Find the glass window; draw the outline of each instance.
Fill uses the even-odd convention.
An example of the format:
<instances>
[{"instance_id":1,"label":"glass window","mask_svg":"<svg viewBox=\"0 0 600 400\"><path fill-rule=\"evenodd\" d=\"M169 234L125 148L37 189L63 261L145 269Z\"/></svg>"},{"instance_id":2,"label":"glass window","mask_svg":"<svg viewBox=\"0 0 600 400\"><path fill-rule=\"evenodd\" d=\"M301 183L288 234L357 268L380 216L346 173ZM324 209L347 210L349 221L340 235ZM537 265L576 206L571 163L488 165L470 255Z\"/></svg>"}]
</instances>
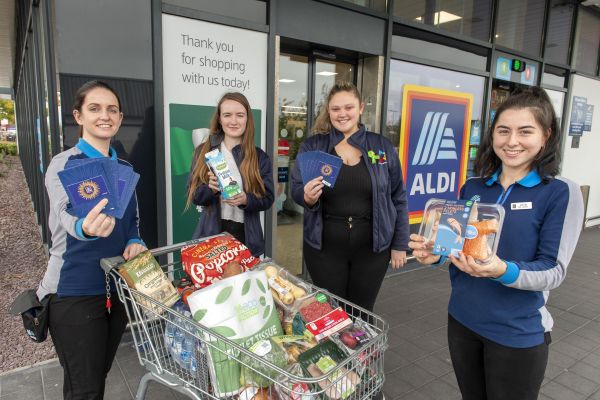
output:
<instances>
[{"instance_id":1,"label":"glass window","mask_svg":"<svg viewBox=\"0 0 600 400\"><path fill-rule=\"evenodd\" d=\"M396 147L399 145L401 116L402 112L403 86L407 84L412 84L473 94L472 117L471 129L481 129L482 110L485 81L484 77L463 73L396 60L391 60L390 67L390 78L385 135L390 139Z\"/></svg>"},{"instance_id":2,"label":"glass window","mask_svg":"<svg viewBox=\"0 0 600 400\"><path fill-rule=\"evenodd\" d=\"M600 39L600 18L584 9L580 7L577 22L577 27L575 37L574 49L572 67L577 70L595 75L597 71L598 55Z\"/></svg>"},{"instance_id":3,"label":"glass window","mask_svg":"<svg viewBox=\"0 0 600 400\"><path fill-rule=\"evenodd\" d=\"M546 85L550 85L558 87L566 87L566 81L567 71L562 69L554 68L548 65L546 65L544 73L542 75L542 83Z\"/></svg>"},{"instance_id":4,"label":"glass window","mask_svg":"<svg viewBox=\"0 0 600 400\"><path fill-rule=\"evenodd\" d=\"M297 153L302 142L306 137L308 126L308 74L309 68L308 57L281 53L279 59L278 100L277 115L278 126L277 131L277 154L276 163L277 175L275 208L277 212L277 228L273 243L274 257L291 272L297 275L302 272L302 233L303 226L302 217L303 209L292 200L289 176L294 167Z\"/></svg>"},{"instance_id":5,"label":"glass window","mask_svg":"<svg viewBox=\"0 0 600 400\"><path fill-rule=\"evenodd\" d=\"M548 28L546 34L544 54L545 61L551 61L563 64L568 64L568 54L574 10L574 4L563 0L552 0L549 12Z\"/></svg>"},{"instance_id":6,"label":"glass window","mask_svg":"<svg viewBox=\"0 0 600 400\"><path fill-rule=\"evenodd\" d=\"M564 103L565 94L564 92L546 89L544 89L548 95L550 99L554 109L557 119L559 130L562 129L562 118Z\"/></svg>"},{"instance_id":7,"label":"glass window","mask_svg":"<svg viewBox=\"0 0 600 400\"><path fill-rule=\"evenodd\" d=\"M452 47L411 38L393 35L392 40L392 52L409 55L427 60L436 61L447 64L452 64L482 71L487 71L487 57L479 55Z\"/></svg>"},{"instance_id":8,"label":"glass window","mask_svg":"<svg viewBox=\"0 0 600 400\"><path fill-rule=\"evenodd\" d=\"M490 29L490 20L492 5L491 0L396 0L394 4L394 15L403 18L407 20L437 27L443 30L467 36L484 41L489 41Z\"/></svg>"},{"instance_id":9,"label":"glass window","mask_svg":"<svg viewBox=\"0 0 600 400\"><path fill-rule=\"evenodd\" d=\"M263 24L267 24L267 2L259 0L221 0L217 1L211 0L166 0L164 3L188 8L245 20Z\"/></svg>"},{"instance_id":10,"label":"glass window","mask_svg":"<svg viewBox=\"0 0 600 400\"><path fill-rule=\"evenodd\" d=\"M385 12L387 8L386 7L386 0L342 0L356 5L357 5L370 8L378 11L382 11Z\"/></svg>"},{"instance_id":11,"label":"glass window","mask_svg":"<svg viewBox=\"0 0 600 400\"><path fill-rule=\"evenodd\" d=\"M545 0L530 0L526 1L518 0L499 0L497 22L496 21L495 43L513 49L537 56L540 54L540 47L543 28L545 5Z\"/></svg>"}]
</instances>

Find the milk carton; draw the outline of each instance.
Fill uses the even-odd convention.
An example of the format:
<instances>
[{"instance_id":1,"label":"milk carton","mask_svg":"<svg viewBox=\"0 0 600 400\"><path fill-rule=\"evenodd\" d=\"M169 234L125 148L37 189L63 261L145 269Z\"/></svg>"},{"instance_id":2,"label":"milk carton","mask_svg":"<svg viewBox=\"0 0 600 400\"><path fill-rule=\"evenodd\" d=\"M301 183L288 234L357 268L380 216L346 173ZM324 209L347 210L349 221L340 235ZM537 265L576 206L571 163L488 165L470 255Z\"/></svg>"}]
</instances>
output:
<instances>
[{"instance_id":1,"label":"milk carton","mask_svg":"<svg viewBox=\"0 0 600 400\"><path fill-rule=\"evenodd\" d=\"M215 149L205 154L205 160L212 172L216 175L219 185L222 197L228 199L236 195L241 193L240 187L235 180L227 163L223 155L218 149Z\"/></svg>"}]
</instances>

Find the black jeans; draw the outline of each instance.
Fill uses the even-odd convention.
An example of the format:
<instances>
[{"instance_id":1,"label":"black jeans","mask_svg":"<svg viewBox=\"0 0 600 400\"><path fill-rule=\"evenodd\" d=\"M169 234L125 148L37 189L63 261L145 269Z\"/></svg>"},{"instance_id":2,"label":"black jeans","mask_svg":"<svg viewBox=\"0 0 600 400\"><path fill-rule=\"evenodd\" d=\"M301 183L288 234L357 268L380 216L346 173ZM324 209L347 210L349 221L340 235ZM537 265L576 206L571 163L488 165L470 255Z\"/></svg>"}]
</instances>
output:
<instances>
[{"instance_id":1,"label":"black jeans","mask_svg":"<svg viewBox=\"0 0 600 400\"><path fill-rule=\"evenodd\" d=\"M50 300L50 321L49 330L61 365L64 371L63 397L67 400L91 400L104 399L105 379L111 367L123 333L127 323L127 317L124 307L115 294L111 297L112 302L111 313L107 312L105 307L106 296L59 297L53 294Z\"/></svg>"},{"instance_id":2,"label":"black jeans","mask_svg":"<svg viewBox=\"0 0 600 400\"><path fill-rule=\"evenodd\" d=\"M530 348L515 348L504 346L484 338L464 326L449 314L448 319L448 343L453 366L462 395L464 400L537 400L540 387L543 380L548 359L549 345L551 341L550 334L546 333L544 343Z\"/></svg>"},{"instance_id":3,"label":"black jeans","mask_svg":"<svg viewBox=\"0 0 600 400\"><path fill-rule=\"evenodd\" d=\"M341 297L368 310L372 311L381 285L389 264L391 253L389 248L379 253L373 253L373 228L370 220L361 220L353 222L351 226L346 221L324 219L322 249L318 251L305 242L303 250L307 268L315 285L324 288L332 293Z\"/></svg>"},{"instance_id":4,"label":"black jeans","mask_svg":"<svg viewBox=\"0 0 600 400\"><path fill-rule=\"evenodd\" d=\"M241 223L229 220L221 219L221 231L230 233L233 236L239 241L245 245L245 228L243 223Z\"/></svg>"}]
</instances>

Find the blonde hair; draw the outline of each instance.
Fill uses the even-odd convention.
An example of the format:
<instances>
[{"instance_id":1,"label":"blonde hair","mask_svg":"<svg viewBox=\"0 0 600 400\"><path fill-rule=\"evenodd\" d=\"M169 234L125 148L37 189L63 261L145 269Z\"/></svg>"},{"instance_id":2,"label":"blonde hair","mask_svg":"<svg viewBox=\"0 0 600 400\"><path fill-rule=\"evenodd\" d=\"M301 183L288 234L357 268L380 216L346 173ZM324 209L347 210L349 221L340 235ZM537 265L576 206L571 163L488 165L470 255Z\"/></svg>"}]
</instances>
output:
<instances>
[{"instance_id":1,"label":"blonde hair","mask_svg":"<svg viewBox=\"0 0 600 400\"><path fill-rule=\"evenodd\" d=\"M244 134L242 138L242 161L240 167L240 173L242 177L244 186L244 191L254 194L258 197L262 197L267 193L259 170L257 153L254 142L254 121L252 111L246 97L242 94L238 92L231 92L222 96L211 119L210 126L210 135L216 135L223 134L220 118L221 112L220 108L223 102L227 100L231 100L239 103L245 108L247 115L247 121ZM196 163L191 174L186 203L186 210L191 205L195 190L202 184L208 184L208 173L209 169L204 160L205 155L211 148L211 141L209 135L209 139L195 150L197 157L194 157Z\"/></svg>"},{"instance_id":2,"label":"blonde hair","mask_svg":"<svg viewBox=\"0 0 600 400\"><path fill-rule=\"evenodd\" d=\"M333 96L341 92L348 92L354 95L358 99L359 103L362 103L360 92L353 83L345 81L342 81L335 83L329 92L326 101L323 105L314 125L313 130L314 133L327 134L333 129L329 114L329 104Z\"/></svg>"}]
</instances>

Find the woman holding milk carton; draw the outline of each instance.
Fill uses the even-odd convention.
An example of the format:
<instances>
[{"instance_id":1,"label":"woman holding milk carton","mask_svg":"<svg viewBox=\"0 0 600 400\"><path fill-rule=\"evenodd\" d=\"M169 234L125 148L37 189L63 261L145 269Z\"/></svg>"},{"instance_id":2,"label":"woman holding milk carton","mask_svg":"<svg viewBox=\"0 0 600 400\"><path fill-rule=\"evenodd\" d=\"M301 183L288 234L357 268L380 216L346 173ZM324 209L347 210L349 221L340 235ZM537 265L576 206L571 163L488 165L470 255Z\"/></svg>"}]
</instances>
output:
<instances>
[{"instance_id":1,"label":"woman holding milk carton","mask_svg":"<svg viewBox=\"0 0 600 400\"><path fill-rule=\"evenodd\" d=\"M192 238L198 238L227 231L247 246L255 257L264 253L265 246L263 233L259 218L260 212L270 208L274 200L274 191L271 160L265 152L254 145L254 121L249 102L243 94L235 92L222 95L210 123L210 134L208 140L196 149L191 168L188 186L187 205L193 204L203 206L204 210Z\"/></svg>"}]
</instances>

